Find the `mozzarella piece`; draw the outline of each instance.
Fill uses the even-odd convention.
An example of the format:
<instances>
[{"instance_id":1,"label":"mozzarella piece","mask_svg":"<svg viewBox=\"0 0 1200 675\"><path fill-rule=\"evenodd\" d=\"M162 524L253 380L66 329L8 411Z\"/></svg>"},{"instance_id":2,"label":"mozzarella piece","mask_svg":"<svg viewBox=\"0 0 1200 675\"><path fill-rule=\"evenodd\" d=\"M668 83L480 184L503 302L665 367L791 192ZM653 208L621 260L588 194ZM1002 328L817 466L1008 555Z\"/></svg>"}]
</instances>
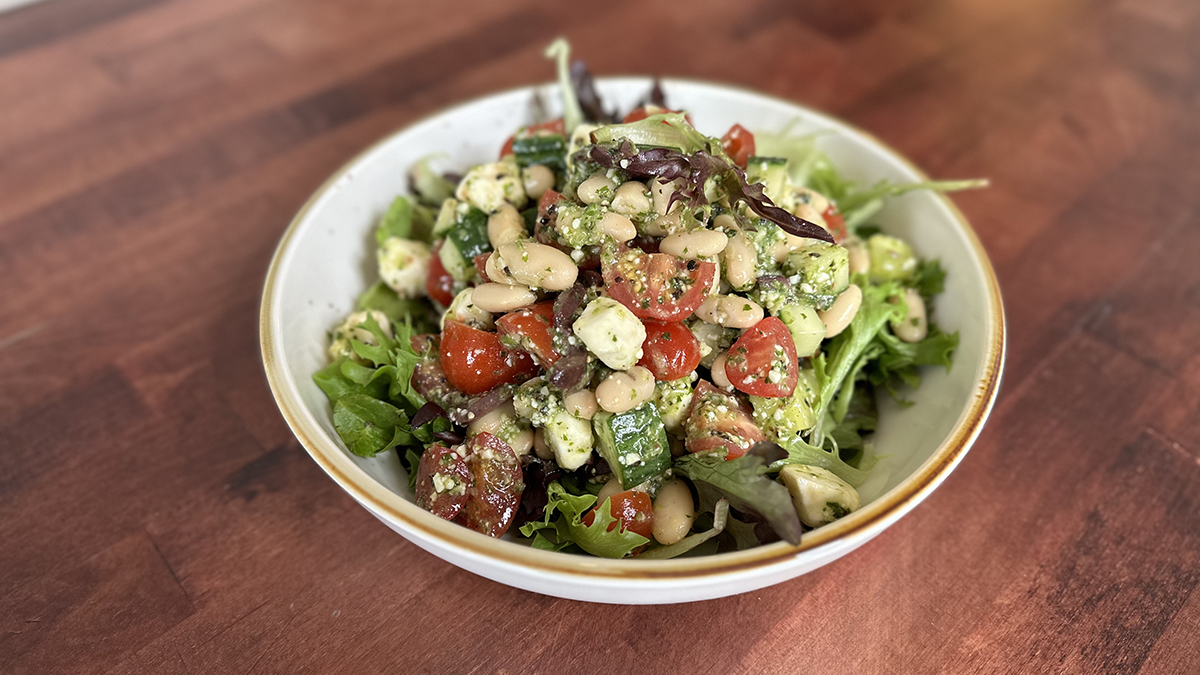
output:
<instances>
[{"instance_id":1,"label":"mozzarella piece","mask_svg":"<svg viewBox=\"0 0 1200 675\"><path fill-rule=\"evenodd\" d=\"M548 416L543 427L545 440L554 452L556 462L562 470L571 471L577 469L587 462L591 455L593 446L592 422L573 416L561 407Z\"/></svg>"},{"instance_id":2,"label":"mozzarella piece","mask_svg":"<svg viewBox=\"0 0 1200 675\"><path fill-rule=\"evenodd\" d=\"M860 496L854 488L833 473L823 468L803 465L787 465L780 472L779 476L790 492L801 521L807 526L816 527L829 523L860 508Z\"/></svg>"},{"instance_id":3,"label":"mozzarella piece","mask_svg":"<svg viewBox=\"0 0 1200 675\"><path fill-rule=\"evenodd\" d=\"M519 209L527 200L520 169L512 155L497 162L481 164L471 169L457 186L456 197L473 205L486 213L494 213L507 203Z\"/></svg>"},{"instance_id":4,"label":"mozzarella piece","mask_svg":"<svg viewBox=\"0 0 1200 675\"><path fill-rule=\"evenodd\" d=\"M430 247L423 242L396 237L390 237L384 241L377 251L378 268L381 279L402 298L412 298L419 297L425 293L425 282L429 274L432 253Z\"/></svg>"},{"instance_id":5,"label":"mozzarella piece","mask_svg":"<svg viewBox=\"0 0 1200 675\"><path fill-rule=\"evenodd\" d=\"M594 354L607 366L616 370L626 370L635 365L640 357L642 345L646 337L645 325L627 308L611 298L600 297L590 303L572 326L573 332L585 345Z\"/></svg>"}]
</instances>

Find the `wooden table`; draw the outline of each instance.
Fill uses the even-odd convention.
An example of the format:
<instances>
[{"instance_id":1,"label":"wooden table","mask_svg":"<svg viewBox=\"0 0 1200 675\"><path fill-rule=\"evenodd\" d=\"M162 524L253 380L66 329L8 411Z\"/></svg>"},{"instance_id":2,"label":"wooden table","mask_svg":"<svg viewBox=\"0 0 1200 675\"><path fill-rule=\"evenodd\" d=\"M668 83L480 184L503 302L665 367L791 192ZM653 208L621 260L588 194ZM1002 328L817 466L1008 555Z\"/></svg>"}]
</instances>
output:
<instances>
[{"instance_id":1,"label":"wooden table","mask_svg":"<svg viewBox=\"0 0 1200 675\"><path fill-rule=\"evenodd\" d=\"M1192 0L932 1L706 3L692 12L625 0L551 11L528 3L269 0L50 0L0 17L0 656L3 673L448 672L1029 672L1200 673L1200 380L1200 4ZM996 410L972 452L944 485L909 516L848 558L791 582L740 597L673 607L604 607L546 598L492 583L443 563L388 531L330 481L295 442L275 408L259 364L256 319L265 268L280 233L310 192L347 157L389 131L466 97L552 77L540 50L561 32L599 74L647 72L733 82L826 109L876 133L938 177L991 177L991 190L955 197L983 238L1002 279L1010 327L1009 361Z\"/></svg>"}]
</instances>

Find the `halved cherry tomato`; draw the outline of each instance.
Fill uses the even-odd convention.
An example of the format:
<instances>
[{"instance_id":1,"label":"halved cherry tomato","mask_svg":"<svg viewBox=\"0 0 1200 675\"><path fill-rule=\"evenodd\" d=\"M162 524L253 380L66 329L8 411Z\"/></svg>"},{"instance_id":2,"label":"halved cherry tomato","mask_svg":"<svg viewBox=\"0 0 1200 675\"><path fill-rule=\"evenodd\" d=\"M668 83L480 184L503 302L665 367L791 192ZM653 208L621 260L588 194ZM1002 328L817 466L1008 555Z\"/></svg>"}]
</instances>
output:
<instances>
[{"instance_id":1,"label":"halved cherry tomato","mask_svg":"<svg viewBox=\"0 0 1200 675\"><path fill-rule=\"evenodd\" d=\"M833 235L835 242L841 242L849 235L843 217L838 211L835 205L831 203L822 214L828 229Z\"/></svg>"},{"instance_id":2,"label":"halved cherry tomato","mask_svg":"<svg viewBox=\"0 0 1200 675\"><path fill-rule=\"evenodd\" d=\"M473 257L473 263L482 280L486 283L491 281L486 272L486 265L488 258L493 254L490 252L485 252L477 255Z\"/></svg>"},{"instance_id":3,"label":"halved cherry tomato","mask_svg":"<svg viewBox=\"0 0 1200 675\"><path fill-rule=\"evenodd\" d=\"M440 242L434 247L429 274L426 281L426 290L429 297L443 306L448 307L454 299L453 289L454 279L444 267L438 254L442 244Z\"/></svg>"},{"instance_id":4,"label":"halved cherry tomato","mask_svg":"<svg viewBox=\"0 0 1200 675\"><path fill-rule=\"evenodd\" d=\"M681 323L660 321L653 319L642 319L646 332L646 338L642 345L643 356L637 364L650 370L656 380L664 381L675 380L689 375L697 366L701 359L699 342L690 329Z\"/></svg>"},{"instance_id":5,"label":"halved cherry tomato","mask_svg":"<svg viewBox=\"0 0 1200 675\"><path fill-rule=\"evenodd\" d=\"M668 113L677 113L682 111L676 111L651 104L634 109L623 118L622 123L629 123L639 121L653 115ZM685 113L685 118L688 124L692 124L690 116Z\"/></svg>"},{"instance_id":6,"label":"halved cherry tomato","mask_svg":"<svg viewBox=\"0 0 1200 675\"><path fill-rule=\"evenodd\" d=\"M706 380L701 380L696 388L691 411L685 425L685 441L687 452L698 453L714 451L725 451L727 460L742 456L754 444L765 439L764 433L753 423L750 411L744 403L736 397L720 390Z\"/></svg>"},{"instance_id":7,"label":"halved cherry tomato","mask_svg":"<svg viewBox=\"0 0 1200 675\"><path fill-rule=\"evenodd\" d=\"M652 537L653 531L653 505L648 493L629 490L616 494L609 498L611 516L616 520L609 524L606 531L612 532L619 522L622 531L631 531L648 539ZM595 521L595 511L602 505L598 505L584 514L581 520L586 525L590 527Z\"/></svg>"},{"instance_id":8,"label":"halved cherry tomato","mask_svg":"<svg viewBox=\"0 0 1200 675\"><path fill-rule=\"evenodd\" d=\"M668 254L649 254L636 249L621 248L611 255L602 255L602 271L605 283L612 298L626 306L638 317L677 322L687 319L704 300L716 274L716 266L710 262L680 259Z\"/></svg>"},{"instance_id":9,"label":"halved cherry tomato","mask_svg":"<svg viewBox=\"0 0 1200 675\"><path fill-rule=\"evenodd\" d=\"M734 124L720 140L725 153L739 166L744 169L747 165L749 157L754 156L755 152L755 140L753 134L739 124Z\"/></svg>"},{"instance_id":10,"label":"halved cherry tomato","mask_svg":"<svg viewBox=\"0 0 1200 675\"><path fill-rule=\"evenodd\" d=\"M554 322L553 301L546 301L505 314L496 321L497 332L503 336L510 336L518 341L524 350L530 353L540 366L547 368L558 360L561 355L554 349L552 328Z\"/></svg>"},{"instance_id":11,"label":"halved cherry tomato","mask_svg":"<svg viewBox=\"0 0 1200 675\"><path fill-rule=\"evenodd\" d=\"M429 446L422 455L417 470L415 493L417 505L439 517L448 520L453 520L468 502L468 491L472 482L471 472L464 457L442 445Z\"/></svg>"},{"instance_id":12,"label":"halved cherry tomato","mask_svg":"<svg viewBox=\"0 0 1200 675\"><path fill-rule=\"evenodd\" d=\"M524 486L520 461L507 443L488 432L481 432L468 440L466 464L471 474L469 497L464 510L466 525L470 528L492 537L500 537L506 532L516 516Z\"/></svg>"},{"instance_id":13,"label":"halved cherry tomato","mask_svg":"<svg viewBox=\"0 0 1200 675\"><path fill-rule=\"evenodd\" d=\"M447 379L455 388L467 395L474 395L488 391L502 384L527 380L537 372L537 367L527 352L505 348L496 333L486 332L456 321L447 321L442 337L439 352L440 363Z\"/></svg>"},{"instance_id":14,"label":"halved cherry tomato","mask_svg":"<svg viewBox=\"0 0 1200 675\"><path fill-rule=\"evenodd\" d=\"M509 137L503 146L499 156L502 158L513 153L513 147L514 141L517 135L533 135L537 132L542 131L565 135L564 119L560 118L547 122L533 125L519 129L517 133Z\"/></svg>"},{"instance_id":15,"label":"halved cherry tomato","mask_svg":"<svg viewBox=\"0 0 1200 675\"><path fill-rule=\"evenodd\" d=\"M791 396L798 383L799 364L794 341L785 324L777 317L767 317L748 329L730 348L725 366L726 375L735 388L753 396L777 398Z\"/></svg>"}]
</instances>

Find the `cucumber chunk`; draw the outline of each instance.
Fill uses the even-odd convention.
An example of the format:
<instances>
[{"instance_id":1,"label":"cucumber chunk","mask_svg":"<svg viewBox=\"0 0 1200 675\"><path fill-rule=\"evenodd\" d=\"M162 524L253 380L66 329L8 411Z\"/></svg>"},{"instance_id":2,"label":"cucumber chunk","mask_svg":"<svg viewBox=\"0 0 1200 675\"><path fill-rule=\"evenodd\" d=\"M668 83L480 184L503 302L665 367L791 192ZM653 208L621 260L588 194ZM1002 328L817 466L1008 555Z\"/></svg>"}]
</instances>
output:
<instances>
[{"instance_id":1,"label":"cucumber chunk","mask_svg":"<svg viewBox=\"0 0 1200 675\"><path fill-rule=\"evenodd\" d=\"M814 306L798 302L785 305L776 312L776 316L786 325L793 338L798 355L805 357L815 354L826 334L826 327L818 315Z\"/></svg>"},{"instance_id":2,"label":"cucumber chunk","mask_svg":"<svg viewBox=\"0 0 1200 675\"><path fill-rule=\"evenodd\" d=\"M749 183L763 183L766 195L777 205L784 205L792 196L793 188L788 171L788 160L784 158L768 157L750 157L747 163L746 176Z\"/></svg>"},{"instance_id":3,"label":"cucumber chunk","mask_svg":"<svg viewBox=\"0 0 1200 675\"><path fill-rule=\"evenodd\" d=\"M541 164L558 171L565 169L565 165L567 149L567 140L563 135L555 134L535 134L531 136L519 136L513 140L513 151L518 164L522 168L537 164Z\"/></svg>"},{"instance_id":4,"label":"cucumber chunk","mask_svg":"<svg viewBox=\"0 0 1200 675\"><path fill-rule=\"evenodd\" d=\"M849 286L849 265L847 249L838 245L821 242L815 242L790 253L784 263L784 270L788 275L798 277L791 280L798 296L819 309L824 310L829 308L837 297Z\"/></svg>"},{"instance_id":5,"label":"cucumber chunk","mask_svg":"<svg viewBox=\"0 0 1200 675\"><path fill-rule=\"evenodd\" d=\"M624 489L629 489L663 473L670 468L670 451L666 432L657 408L652 402L647 402L640 407L623 413L598 412L593 419L598 451L606 461Z\"/></svg>"},{"instance_id":6,"label":"cucumber chunk","mask_svg":"<svg viewBox=\"0 0 1200 675\"><path fill-rule=\"evenodd\" d=\"M904 280L912 276L917 267L917 259L909 244L898 238L881 234L877 234L870 237L867 242L870 261L870 267L869 276L872 281Z\"/></svg>"}]
</instances>

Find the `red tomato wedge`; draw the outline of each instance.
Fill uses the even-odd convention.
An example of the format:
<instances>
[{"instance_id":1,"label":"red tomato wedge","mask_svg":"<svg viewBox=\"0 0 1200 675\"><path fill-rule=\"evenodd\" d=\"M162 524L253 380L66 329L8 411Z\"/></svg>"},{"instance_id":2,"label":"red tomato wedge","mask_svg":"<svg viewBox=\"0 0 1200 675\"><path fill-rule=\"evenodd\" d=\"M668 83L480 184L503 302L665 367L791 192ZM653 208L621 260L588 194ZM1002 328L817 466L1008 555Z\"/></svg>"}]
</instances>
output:
<instances>
[{"instance_id":1,"label":"red tomato wedge","mask_svg":"<svg viewBox=\"0 0 1200 675\"><path fill-rule=\"evenodd\" d=\"M660 321L653 319L643 319L647 336L642 346L643 355L637 364L650 370L656 380L665 381L680 379L689 375L697 366L701 359L699 342L690 329L681 323Z\"/></svg>"},{"instance_id":2,"label":"red tomato wedge","mask_svg":"<svg viewBox=\"0 0 1200 675\"><path fill-rule=\"evenodd\" d=\"M720 140L725 153L739 166L744 169L747 165L749 157L754 156L755 152L755 142L753 134L739 124L734 124Z\"/></svg>"},{"instance_id":3,"label":"red tomato wedge","mask_svg":"<svg viewBox=\"0 0 1200 675\"><path fill-rule=\"evenodd\" d=\"M560 118L545 123L537 124L522 128L515 134L507 139L500 153L500 159L513 153L513 146L515 138L519 135L525 135L530 136L540 131L544 131L561 135L565 135L564 120Z\"/></svg>"},{"instance_id":4,"label":"red tomato wedge","mask_svg":"<svg viewBox=\"0 0 1200 675\"><path fill-rule=\"evenodd\" d=\"M845 239L848 235L843 216L837 211L836 206L831 203L822 214L828 229L833 236L835 241L839 243Z\"/></svg>"},{"instance_id":5,"label":"red tomato wedge","mask_svg":"<svg viewBox=\"0 0 1200 675\"><path fill-rule=\"evenodd\" d=\"M538 369L528 353L509 349L502 344L498 335L471 327L457 321L448 321L442 335L439 351L440 364L449 383L464 394L473 395L488 391L502 384L524 381L535 375Z\"/></svg>"},{"instance_id":6,"label":"red tomato wedge","mask_svg":"<svg viewBox=\"0 0 1200 675\"><path fill-rule=\"evenodd\" d=\"M554 321L553 300L535 304L504 315L495 322L499 335L515 338L525 351L530 353L541 367L547 368L558 360L561 356L553 347L553 325Z\"/></svg>"},{"instance_id":7,"label":"red tomato wedge","mask_svg":"<svg viewBox=\"0 0 1200 675\"><path fill-rule=\"evenodd\" d=\"M695 391L692 408L685 425L686 433L685 440L686 448L690 453L724 452L727 460L742 456L754 444L765 439L764 433L753 423L750 411L745 404L736 397L720 390L706 380L701 380Z\"/></svg>"},{"instance_id":8,"label":"red tomato wedge","mask_svg":"<svg viewBox=\"0 0 1200 675\"><path fill-rule=\"evenodd\" d=\"M516 516L524 486L520 460L506 443L490 433L483 432L471 438L467 443L466 466L470 469L471 482L464 511L466 525L472 529L492 537L500 537L507 531Z\"/></svg>"},{"instance_id":9,"label":"red tomato wedge","mask_svg":"<svg viewBox=\"0 0 1200 675\"><path fill-rule=\"evenodd\" d=\"M426 290L429 297L445 307L449 306L454 299L453 289L454 279L444 267L438 254L442 244L439 242L434 248L428 277L426 281Z\"/></svg>"},{"instance_id":10,"label":"red tomato wedge","mask_svg":"<svg viewBox=\"0 0 1200 675\"><path fill-rule=\"evenodd\" d=\"M785 324L777 317L767 317L748 329L730 348L725 367L726 375L735 388L753 396L774 398L791 396L798 383L799 364L794 341Z\"/></svg>"},{"instance_id":11,"label":"red tomato wedge","mask_svg":"<svg viewBox=\"0 0 1200 675\"><path fill-rule=\"evenodd\" d=\"M616 494L609 498L611 516L616 520L609 525L606 531L610 532L620 523L621 531L631 531L648 539L652 537L653 531L653 505L648 493L629 490ZM602 505L598 505L584 514L581 520L586 525L590 527L595 521L595 511Z\"/></svg>"},{"instance_id":12,"label":"red tomato wedge","mask_svg":"<svg viewBox=\"0 0 1200 675\"><path fill-rule=\"evenodd\" d=\"M428 447L422 455L417 470L415 493L417 505L445 520L453 520L468 502L468 490L472 482L472 477L465 458L447 447L438 444Z\"/></svg>"},{"instance_id":13,"label":"red tomato wedge","mask_svg":"<svg viewBox=\"0 0 1200 675\"><path fill-rule=\"evenodd\" d=\"M678 323L691 315L704 300L716 274L716 266L710 262L680 259L668 254L649 254L636 249L621 248L616 254L602 256L602 272L605 283L611 297L626 306L638 317Z\"/></svg>"}]
</instances>

